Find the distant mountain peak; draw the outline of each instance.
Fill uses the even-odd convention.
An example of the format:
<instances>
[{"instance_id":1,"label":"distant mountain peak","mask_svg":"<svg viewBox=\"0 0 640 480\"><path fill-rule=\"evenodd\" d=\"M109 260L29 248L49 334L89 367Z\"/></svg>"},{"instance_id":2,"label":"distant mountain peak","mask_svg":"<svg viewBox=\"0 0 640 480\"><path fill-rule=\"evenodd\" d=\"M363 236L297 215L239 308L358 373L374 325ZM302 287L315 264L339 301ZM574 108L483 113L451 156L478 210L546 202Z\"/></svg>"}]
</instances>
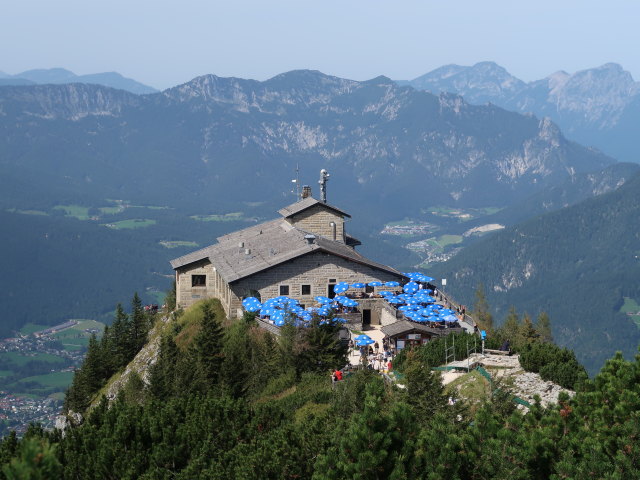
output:
<instances>
[{"instance_id":1,"label":"distant mountain peak","mask_svg":"<svg viewBox=\"0 0 640 480\"><path fill-rule=\"evenodd\" d=\"M52 68L50 69L34 69L25 71L15 75L10 75L0 76L3 80L2 85L22 85L30 83L41 84L59 84L82 83L95 84L128 91L137 94L146 94L158 92L157 90L134 80L123 76L116 72L110 72L82 75L77 75L69 70L62 68Z\"/></svg>"}]
</instances>

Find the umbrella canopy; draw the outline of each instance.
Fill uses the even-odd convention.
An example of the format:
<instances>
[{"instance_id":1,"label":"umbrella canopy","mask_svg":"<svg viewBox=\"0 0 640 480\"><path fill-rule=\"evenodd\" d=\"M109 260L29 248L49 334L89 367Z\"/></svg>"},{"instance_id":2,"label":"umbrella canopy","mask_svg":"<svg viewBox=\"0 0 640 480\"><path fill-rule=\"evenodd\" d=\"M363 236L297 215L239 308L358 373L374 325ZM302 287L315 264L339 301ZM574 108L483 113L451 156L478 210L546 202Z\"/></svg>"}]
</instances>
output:
<instances>
[{"instance_id":1,"label":"umbrella canopy","mask_svg":"<svg viewBox=\"0 0 640 480\"><path fill-rule=\"evenodd\" d=\"M384 285L388 287L399 287L400 285L400 283L395 281L388 281L390 282L385 282L385 284Z\"/></svg>"},{"instance_id":2,"label":"umbrella canopy","mask_svg":"<svg viewBox=\"0 0 640 480\"><path fill-rule=\"evenodd\" d=\"M383 283L378 281L376 281L368 283L368 286L375 287L379 287L383 285Z\"/></svg>"},{"instance_id":3,"label":"umbrella canopy","mask_svg":"<svg viewBox=\"0 0 640 480\"><path fill-rule=\"evenodd\" d=\"M335 286L334 288L334 292L338 294L340 294L346 292L349 288L349 286Z\"/></svg>"},{"instance_id":4,"label":"umbrella canopy","mask_svg":"<svg viewBox=\"0 0 640 480\"><path fill-rule=\"evenodd\" d=\"M357 336L354 338L354 343L358 346L365 346L374 343L374 340L366 334L362 334Z\"/></svg>"},{"instance_id":5,"label":"umbrella canopy","mask_svg":"<svg viewBox=\"0 0 640 480\"><path fill-rule=\"evenodd\" d=\"M262 309L262 305L258 302L259 303L253 303L246 306L245 305L245 310L252 313Z\"/></svg>"},{"instance_id":6,"label":"umbrella canopy","mask_svg":"<svg viewBox=\"0 0 640 480\"><path fill-rule=\"evenodd\" d=\"M332 303L333 300L327 297L321 296L317 296L313 299L317 302L321 304L327 304Z\"/></svg>"},{"instance_id":7,"label":"umbrella canopy","mask_svg":"<svg viewBox=\"0 0 640 480\"><path fill-rule=\"evenodd\" d=\"M367 286L365 284L360 282L355 282L357 283L350 284L351 288L357 288L355 289L364 288Z\"/></svg>"},{"instance_id":8,"label":"umbrella canopy","mask_svg":"<svg viewBox=\"0 0 640 480\"><path fill-rule=\"evenodd\" d=\"M403 291L406 293L414 293L418 291L419 287L418 283L411 281L404 286Z\"/></svg>"},{"instance_id":9,"label":"umbrella canopy","mask_svg":"<svg viewBox=\"0 0 640 480\"><path fill-rule=\"evenodd\" d=\"M246 306L253 303L260 303L258 299L255 297L247 297L242 301L242 305L245 306Z\"/></svg>"}]
</instances>

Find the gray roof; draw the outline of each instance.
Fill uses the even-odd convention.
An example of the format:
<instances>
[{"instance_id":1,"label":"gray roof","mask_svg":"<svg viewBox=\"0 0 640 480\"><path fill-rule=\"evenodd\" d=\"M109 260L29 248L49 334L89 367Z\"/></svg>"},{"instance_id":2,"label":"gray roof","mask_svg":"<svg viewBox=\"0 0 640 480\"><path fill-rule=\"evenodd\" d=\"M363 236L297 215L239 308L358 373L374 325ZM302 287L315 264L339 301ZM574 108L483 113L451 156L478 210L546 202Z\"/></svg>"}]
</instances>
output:
<instances>
[{"instance_id":1,"label":"gray roof","mask_svg":"<svg viewBox=\"0 0 640 480\"><path fill-rule=\"evenodd\" d=\"M432 335L441 336L453 332L462 331L458 328L452 329L441 329L429 327L425 325L405 320L400 320L389 325L384 326L380 329L385 335L394 336L412 331L415 331L424 333L428 333Z\"/></svg>"},{"instance_id":2,"label":"gray roof","mask_svg":"<svg viewBox=\"0 0 640 480\"><path fill-rule=\"evenodd\" d=\"M351 218L351 216L345 212L338 208L322 202L312 197L307 197L278 211L283 217L287 218L303 211L316 205L320 205L341 215L346 217Z\"/></svg>"},{"instance_id":3,"label":"gray roof","mask_svg":"<svg viewBox=\"0 0 640 480\"><path fill-rule=\"evenodd\" d=\"M176 269L192 263L207 259L215 266L217 271L228 284L273 267L289 260L317 251L325 252L402 277L401 273L390 267L370 260L358 253L352 248L342 243L317 236L311 244L304 237L310 233L293 226L283 219L278 219L250 227L218 238L218 243L199 250L171 261L172 268Z\"/></svg>"}]
</instances>

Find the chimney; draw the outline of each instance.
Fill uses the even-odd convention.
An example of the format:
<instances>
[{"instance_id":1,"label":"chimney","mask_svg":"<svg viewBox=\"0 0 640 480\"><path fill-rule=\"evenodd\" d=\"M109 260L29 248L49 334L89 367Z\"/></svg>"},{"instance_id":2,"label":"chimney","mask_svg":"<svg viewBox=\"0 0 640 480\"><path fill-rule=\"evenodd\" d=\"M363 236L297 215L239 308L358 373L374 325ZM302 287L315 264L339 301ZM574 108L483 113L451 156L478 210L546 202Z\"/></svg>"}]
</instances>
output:
<instances>
[{"instance_id":1,"label":"chimney","mask_svg":"<svg viewBox=\"0 0 640 480\"><path fill-rule=\"evenodd\" d=\"M302 195L302 199L304 199L312 196L311 188L309 185L305 185L303 186Z\"/></svg>"},{"instance_id":2,"label":"chimney","mask_svg":"<svg viewBox=\"0 0 640 480\"><path fill-rule=\"evenodd\" d=\"M251 249L248 248L244 250L245 255L247 255L247 256L251 254Z\"/></svg>"},{"instance_id":3,"label":"chimney","mask_svg":"<svg viewBox=\"0 0 640 480\"><path fill-rule=\"evenodd\" d=\"M311 234L308 234L304 236L305 239L309 245L313 244L315 242L316 236Z\"/></svg>"}]
</instances>

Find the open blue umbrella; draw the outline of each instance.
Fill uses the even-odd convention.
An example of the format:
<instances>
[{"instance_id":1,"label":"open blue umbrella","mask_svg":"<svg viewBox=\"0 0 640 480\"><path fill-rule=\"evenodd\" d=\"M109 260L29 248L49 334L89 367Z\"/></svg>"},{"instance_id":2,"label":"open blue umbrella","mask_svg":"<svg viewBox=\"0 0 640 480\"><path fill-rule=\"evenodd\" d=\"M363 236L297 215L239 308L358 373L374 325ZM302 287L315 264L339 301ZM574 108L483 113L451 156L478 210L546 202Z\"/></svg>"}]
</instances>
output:
<instances>
[{"instance_id":1,"label":"open blue umbrella","mask_svg":"<svg viewBox=\"0 0 640 480\"><path fill-rule=\"evenodd\" d=\"M374 287L379 287L383 285L383 283L378 281L376 281L368 283L369 286Z\"/></svg>"},{"instance_id":2,"label":"open blue umbrella","mask_svg":"<svg viewBox=\"0 0 640 480\"><path fill-rule=\"evenodd\" d=\"M253 303L246 306L245 305L245 310L252 313L262 309L262 305L258 302L259 303Z\"/></svg>"},{"instance_id":3,"label":"open blue umbrella","mask_svg":"<svg viewBox=\"0 0 640 480\"><path fill-rule=\"evenodd\" d=\"M362 334L355 337L354 340L355 345L360 346L364 346L372 344L375 342L372 338L365 334Z\"/></svg>"},{"instance_id":4,"label":"open blue umbrella","mask_svg":"<svg viewBox=\"0 0 640 480\"><path fill-rule=\"evenodd\" d=\"M317 296L313 299L317 302L321 304L327 304L332 303L333 300L327 297L321 296Z\"/></svg>"},{"instance_id":5,"label":"open blue umbrella","mask_svg":"<svg viewBox=\"0 0 640 480\"><path fill-rule=\"evenodd\" d=\"M395 281L388 281L390 282L385 282L385 284L384 285L388 287L399 287L400 285L400 283Z\"/></svg>"},{"instance_id":6,"label":"open blue umbrella","mask_svg":"<svg viewBox=\"0 0 640 480\"><path fill-rule=\"evenodd\" d=\"M349 285L336 285L333 290L334 290L335 293L340 294L345 292L349 289Z\"/></svg>"},{"instance_id":7,"label":"open blue umbrella","mask_svg":"<svg viewBox=\"0 0 640 480\"><path fill-rule=\"evenodd\" d=\"M419 286L416 282L412 281L411 281L404 286L403 290L405 293L409 293L413 294L419 290Z\"/></svg>"}]
</instances>

